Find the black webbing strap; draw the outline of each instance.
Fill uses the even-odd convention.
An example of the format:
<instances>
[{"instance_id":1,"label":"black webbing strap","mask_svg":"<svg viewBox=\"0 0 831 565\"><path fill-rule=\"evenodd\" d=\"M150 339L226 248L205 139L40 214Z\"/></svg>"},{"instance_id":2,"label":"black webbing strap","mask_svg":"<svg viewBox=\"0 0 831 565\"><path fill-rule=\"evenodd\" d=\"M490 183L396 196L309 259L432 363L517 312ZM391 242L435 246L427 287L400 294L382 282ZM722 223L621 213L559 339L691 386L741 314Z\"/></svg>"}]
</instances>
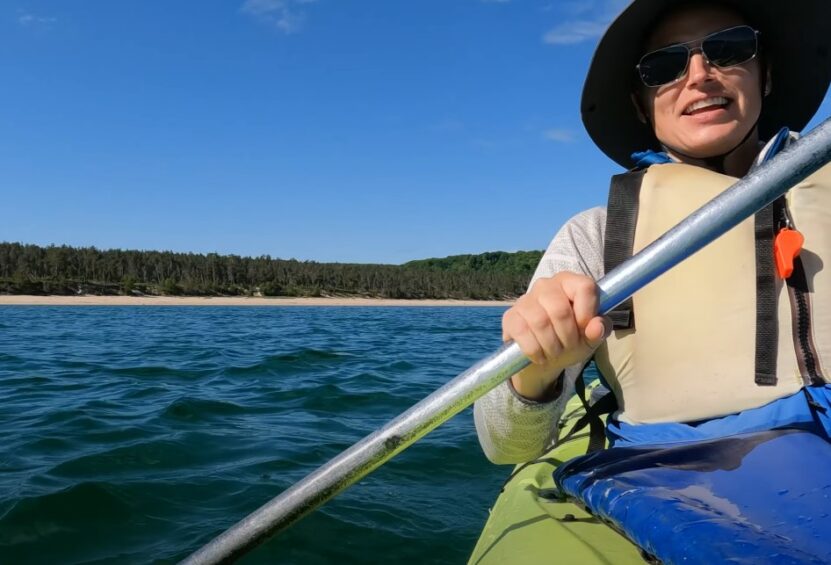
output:
<instances>
[{"instance_id":1,"label":"black webbing strap","mask_svg":"<svg viewBox=\"0 0 831 565\"><path fill-rule=\"evenodd\" d=\"M760 386L775 386L777 382L776 370L778 346L778 335L776 281L773 248L775 225L775 208L780 202L776 202L755 214L756 293L756 330L755 353L755 383Z\"/></svg>"},{"instance_id":2,"label":"black webbing strap","mask_svg":"<svg viewBox=\"0 0 831 565\"><path fill-rule=\"evenodd\" d=\"M605 433L605 426L601 418L602 415L609 414L617 409L617 403L613 393L609 392L590 406L586 398L585 382L582 374L575 380L575 391L584 407L585 413L574 425L570 431L559 441L560 445L565 442L588 425L589 429L589 442L586 454L604 449L606 440Z\"/></svg>"},{"instance_id":3,"label":"black webbing strap","mask_svg":"<svg viewBox=\"0 0 831 565\"><path fill-rule=\"evenodd\" d=\"M606 274L625 261L632 257L634 244L635 231L639 207L639 195L642 182L646 169L641 169L617 175L612 177L607 208L607 216L605 232L604 255L604 268ZM630 329L634 327L633 303L631 297L606 314L612 320L614 329Z\"/></svg>"}]
</instances>

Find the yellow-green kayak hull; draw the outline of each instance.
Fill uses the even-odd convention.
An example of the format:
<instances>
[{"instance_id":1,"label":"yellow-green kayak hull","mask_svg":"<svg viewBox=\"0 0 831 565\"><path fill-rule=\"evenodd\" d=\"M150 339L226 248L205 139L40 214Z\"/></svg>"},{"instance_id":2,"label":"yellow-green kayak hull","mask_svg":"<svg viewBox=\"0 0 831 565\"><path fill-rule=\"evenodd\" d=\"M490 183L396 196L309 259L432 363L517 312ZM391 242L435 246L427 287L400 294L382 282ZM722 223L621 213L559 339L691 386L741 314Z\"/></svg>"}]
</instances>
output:
<instances>
[{"instance_id":1,"label":"yellow-green kayak hull","mask_svg":"<svg viewBox=\"0 0 831 565\"><path fill-rule=\"evenodd\" d=\"M643 564L644 560L639 549L626 538L575 504L554 499L546 495L554 486L552 474L558 465L574 457L584 454L588 444L588 433L581 433L570 441L553 449L539 462L522 469L507 485L496 501L469 561L469 565L554 563L587 565L596 564ZM568 404L565 431L584 413L579 399L575 398Z\"/></svg>"}]
</instances>

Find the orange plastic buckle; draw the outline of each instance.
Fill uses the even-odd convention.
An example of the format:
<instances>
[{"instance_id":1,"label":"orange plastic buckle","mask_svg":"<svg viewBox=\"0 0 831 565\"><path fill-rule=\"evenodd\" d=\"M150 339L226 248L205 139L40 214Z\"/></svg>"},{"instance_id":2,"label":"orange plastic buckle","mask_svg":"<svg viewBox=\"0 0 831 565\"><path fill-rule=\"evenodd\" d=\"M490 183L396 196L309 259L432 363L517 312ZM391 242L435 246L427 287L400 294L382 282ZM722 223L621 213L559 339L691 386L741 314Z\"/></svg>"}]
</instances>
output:
<instances>
[{"instance_id":1,"label":"orange plastic buckle","mask_svg":"<svg viewBox=\"0 0 831 565\"><path fill-rule=\"evenodd\" d=\"M794 259L800 254L804 241L804 237L799 231L787 228L783 228L776 236L774 242L774 254L777 272L781 279L787 279L792 275L794 266Z\"/></svg>"}]
</instances>

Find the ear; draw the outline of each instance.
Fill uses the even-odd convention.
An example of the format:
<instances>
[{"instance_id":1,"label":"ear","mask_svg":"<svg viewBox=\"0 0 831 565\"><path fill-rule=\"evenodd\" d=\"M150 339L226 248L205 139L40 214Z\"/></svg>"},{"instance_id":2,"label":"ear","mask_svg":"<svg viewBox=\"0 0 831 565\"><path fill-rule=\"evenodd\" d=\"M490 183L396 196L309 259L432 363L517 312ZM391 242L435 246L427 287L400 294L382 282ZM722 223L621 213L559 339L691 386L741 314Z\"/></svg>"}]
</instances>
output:
<instances>
[{"instance_id":1,"label":"ear","mask_svg":"<svg viewBox=\"0 0 831 565\"><path fill-rule=\"evenodd\" d=\"M642 102L638 94L633 92L634 93L630 93L630 98L636 112L637 117L640 122L646 125L648 123L647 119L646 114L643 107Z\"/></svg>"},{"instance_id":2,"label":"ear","mask_svg":"<svg viewBox=\"0 0 831 565\"><path fill-rule=\"evenodd\" d=\"M765 97L769 96L773 89L772 70L769 64L766 69L765 81L764 86L763 92Z\"/></svg>"}]
</instances>

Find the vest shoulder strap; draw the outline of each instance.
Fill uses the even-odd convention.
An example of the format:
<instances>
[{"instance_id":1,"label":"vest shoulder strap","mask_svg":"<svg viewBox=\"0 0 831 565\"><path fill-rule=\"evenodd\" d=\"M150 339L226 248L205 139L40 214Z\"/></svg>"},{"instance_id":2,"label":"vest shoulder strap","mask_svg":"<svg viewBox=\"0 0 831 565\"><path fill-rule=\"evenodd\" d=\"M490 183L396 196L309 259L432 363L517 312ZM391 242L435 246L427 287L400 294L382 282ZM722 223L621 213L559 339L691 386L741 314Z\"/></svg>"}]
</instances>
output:
<instances>
[{"instance_id":1,"label":"vest shoulder strap","mask_svg":"<svg viewBox=\"0 0 831 565\"><path fill-rule=\"evenodd\" d=\"M756 213L755 218L756 282L756 329L755 352L755 383L760 386L775 386L777 382L778 321L775 269L773 251L773 244L775 228L774 217L776 210L784 206L784 199L780 198L777 202L768 206Z\"/></svg>"},{"instance_id":2,"label":"vest shoulder strap","mask_svg":"<svg viewBox=\"0 0 831 565\"><path fill-rule=\"evenodd\" d=\"M778 331L776 296L776 279L773 252L773 238L775 234L775 209L784 204L780 201L765 208L755 215L756 248L756 316L755 381L758 386L776 386L776 380ZM604 268L607 273L633 256L641 189L647 169L643 168L612 176L607 209L604 249ZM612 321L614 330L632 329L636 326L632 299L630 297L607 314Z\"/></svg>"},{"instance_id":3,"label":"vest shoulder strap","mask_svg":"<svg viewBox=\"0 0 831 565\"><path fill-rule=\"evenodd\" d=\"M639 206L639 197L642 182L646 169L640 169L612 176L607 208L607 220L605 230L604 255L604 269L607 274L622 263L632 257ZM631 297L607 313L608 317L612 320L614 329L630 329L634 327L633 303Z\"/></svg>"}]
</instances>

